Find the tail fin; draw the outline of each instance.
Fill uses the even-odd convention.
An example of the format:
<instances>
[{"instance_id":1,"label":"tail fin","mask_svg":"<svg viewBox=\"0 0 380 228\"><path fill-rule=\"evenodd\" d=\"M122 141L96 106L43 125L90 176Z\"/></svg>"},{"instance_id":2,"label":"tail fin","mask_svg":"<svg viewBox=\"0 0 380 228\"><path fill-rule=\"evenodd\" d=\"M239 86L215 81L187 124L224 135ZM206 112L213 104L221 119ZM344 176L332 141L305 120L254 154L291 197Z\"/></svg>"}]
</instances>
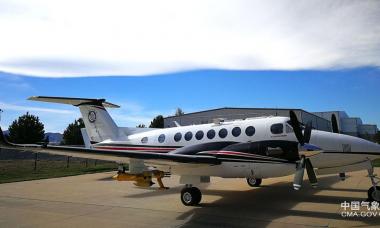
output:
<instances>
[{"instance_id":1,"label":"tail fin","mask_svg":"<svg viewBox=\"0 0 380 228\"><path fill-rule=\"evenodd\" d=\"M88 135L92 143L99 142L109 139L117 139L119 135L119 130L117 126L109 114L104 107L113 108L119 108L120 106L107 102L103 99L74 98L64 97L55 97L37 96L33 96L27 99L29 100L38 101L67 104L79 107L85 126Z\"/></svg>"}]
</instances>

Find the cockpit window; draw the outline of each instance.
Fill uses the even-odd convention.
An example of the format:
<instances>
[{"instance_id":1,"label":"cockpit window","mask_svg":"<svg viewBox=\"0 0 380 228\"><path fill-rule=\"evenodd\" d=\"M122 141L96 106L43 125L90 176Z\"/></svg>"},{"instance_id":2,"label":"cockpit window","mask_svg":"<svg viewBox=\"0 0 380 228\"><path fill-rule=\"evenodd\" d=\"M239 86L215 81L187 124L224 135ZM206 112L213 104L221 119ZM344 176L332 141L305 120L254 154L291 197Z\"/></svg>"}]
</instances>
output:
<instances>
[{"instance_id":1,"label":"cockpit window","mask_svg":"<svg viewBox=\"0 0 380 228\"><path fill-rule=\"evenodd\" d=\"M303 131L305 127L303 123L300 122L300 127ZM289 124L289 126L292 126L290 119L288 122L287 120L287 124Z\"/></svg>"},{"instance_id":2,"label":"cockpit window","mask_svg":"<svg viewBox=\"0 0 380 228\"><path fill-rule=\"evenodd\" d=\"M283 124L281 123L277 123L279 124L273 124L270 128L270 129L273 135L274 134L282 134L283 132Z\"/></svg>"},{"instance_id":3,"label":"cockpit window","mask_svg":"<svg viewBox=\"0 0 380 228\"><path fill-rule=\"evenodd\" d=\"M286 124L286 133L290 133L294 132L292 127L288 124Z\"/></svg>"}]
</instances>

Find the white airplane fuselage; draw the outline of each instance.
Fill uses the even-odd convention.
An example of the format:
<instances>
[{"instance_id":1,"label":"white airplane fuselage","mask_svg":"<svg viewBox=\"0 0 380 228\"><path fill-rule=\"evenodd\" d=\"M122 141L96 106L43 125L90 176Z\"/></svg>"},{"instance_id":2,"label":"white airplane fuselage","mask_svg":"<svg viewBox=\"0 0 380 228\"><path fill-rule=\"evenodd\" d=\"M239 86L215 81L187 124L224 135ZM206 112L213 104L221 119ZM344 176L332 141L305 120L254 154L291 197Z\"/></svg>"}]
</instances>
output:
<instances>
[{"instance_id":1,"label":"white airplane fuselage","mask_svg":"<svg viewBox=\"0 0 380 228\"><path fill-rule=\"evenodd\" d=\"M166 189L161 180L168 172L180 175L180 183L186 185L181 191L181 200L184 205L189 206L200 204L202 193L196 186L210 181L210 176L216 176L226 178L247 178L247 183L253 187L259 186L262 178L278 177L294 174L293 188L299 191L306 170L311 186L316 187L318 183L316 175L331 174L338 174L343 180L346 172L367 169L372 185L368 192L368 199L380 201L380 188L373 172L373 165L371 161L380 157L380 145L363 139L342 134L313 130L311 122L302 127L294 111L289 110L289 117L262 117L223 122L219 121L209 124L176 127L163 129L125 128L118 127L105 108L118 108L119 106L100 99L37 96L28 98L30 100L73 105L79 108L85 125L87 137L87 145L91 145L92 149L75 149L88 154L97 153L102 155L111 156L113 161L129 164L129 173L125 172L123 166L119 166L119 173L113 177L117 180L134 181L136 186L147 187L152 185L151 177L156 177L161 189ZM333 132L339 132L336 116L332 116L331 120ZM60 148L66 150L71 148Z\"/></svg>"},{"instance_id":2,"label":"white airplane fuselage","mask_svg":"<svg viewBox=\"0 0 380 228\"><path fill-rule=\"evenodd\" d=\"M207 143L218 142L258 143L268 141L273 141L298 144L297 139L291 127L288 123L289 117L262 117L249 119L198 125L184 126L162 129L154 129L126 136L120 127L118 140L107 140L93 145L93 149L102 149L122 151L158 152L167 153L181 147ZM319 170L331 170L326 172L320 172L325 174L332 173L363 169L363 165L358 165L375 159L380 157L380 145L368 141L360 138L341 134L316 130L312 130L310 144L317 145L323 150L310 157L313 167ZM222 164L211 166L174 166L166 165L164 161L161 168L165 169L169 168L172 173L183 175L217 176L224 177L248 177L263 178L283 176L293 174L295 169L295 162L284 162L285 159L277 157L273 158L264 154L255 154L251 155L244 153L239 153L232 151L215 151L210 153L223 155L226 159ZM247 127L250 127L251 131L248 135L246 132ZM271 129L272 125L277 125L277 129ZM208 134L211 130L216 134L212 137L213 133ZM281 153L281 148L276 149ZM255 129L252 135L252 127ZM228 155L232 155L230 159Z\"/></svg>"}]
</instances>

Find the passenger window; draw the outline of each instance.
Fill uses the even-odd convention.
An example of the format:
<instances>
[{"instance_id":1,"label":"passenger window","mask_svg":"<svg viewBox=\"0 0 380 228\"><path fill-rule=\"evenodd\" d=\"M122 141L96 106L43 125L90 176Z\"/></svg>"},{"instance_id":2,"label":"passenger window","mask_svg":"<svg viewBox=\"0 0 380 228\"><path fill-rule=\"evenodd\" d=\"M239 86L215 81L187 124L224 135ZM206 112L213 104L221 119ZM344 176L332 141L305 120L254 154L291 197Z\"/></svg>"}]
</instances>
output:
<instances>
[{"instance_id":1,"label":"passenger window","mask_svg":"<svg viewBox=\"0 0 380 228\"><path fill-rule=\"evenodd\" d=\"M158 138L159 143L163 143L165 140L165 135L163 134L161 134Z\"/></svg>"},{"instance_id":2,"label":"passenger window","mask_svg":"<svg viewBox=\"0 0 380 228\"><path fill-rule=\"evenodd\" d=\"M203 138L204 134L204 132L200 130L201 131L199 131L195 134L195 138L198 140L201 140Z\"/></svg>"},{"instance_id":3,"label":"passenger window","mask_svg":"<svg viewBox=\"0 0 380 228\"><path fill-rule=\"evenodd\" d=\"M252 126L248 126L245 131L246 135L249 136L253 136L255 133L255 128Z\"/></svg>"},{"instance_id":4,"label":"passenger window","mask_svg":"<svg viewBox=\"0 0 380 228\"><path fill-rule=\"evenodd\" d=\"M212 129L208 131L207 134L207 138L209 139L213 139L214 138L216 133L215 134L215 130Z\"/></svg>"},{"instance_id":5,"label":"passenger window","mask_svg":"<svg viewBox=\"0 0 380 228\"><path fill-rule=\"evenodd\" d=\"M186 141L190 141L191 140L193 135L192 136L192 131L191 133L190 131L186 133L184 137Z\"/></svg>"},{"instance_id":6,"label":"passenger window","mask_svg":"<svg viewBox=\"0 0 380 228\"><path fill-rule=\"evenodd\" d=\"M273 135L274 134L282 134L283 132L283 124L281 123L277 123L279 124L273 124L270 128L270 129Z\"/></svg>"},{"instance_id":7,"label":"passenger window","mask_svg":"<svg viewBox=\"0 0 380 228\"><path fill-rule=\"evenodd\" d=\"M144 137L141 139L141 143L147 143L148 141L148 137Z\"/></svg>"},{"instance_id":8,"label":"passenger window","mask_svg":"<svg viewBox=\"0 0 380 228\"><path fill-rule=\"evenodd\" d=\"M238 137L241 133L241 128L239 127L234 127L232 130L232 134L234 137Z\"/></svg>"},{"instance_id":9,"label":"passenger window","mask_svg":"<svg viewBox=\"0 0 380 228\"><path fill-rule=\"evenodd\" d=\"M182 134L178 132L178 134L177 132L174 136L174 140L177 142L181 140L182 136Z\"/></svg>"},{"instance_id":10,"label":"passenger window","mask_svg":"<svg viewBox=\"0 0 380 228\"><path fill-rule=\"evenodd\" d=\"M226 137L228 133L226 129L225 128L221 128L223 129L220 129L219 133L219 137L221 138L225 138Z\"/></svg>"}]
</instances>

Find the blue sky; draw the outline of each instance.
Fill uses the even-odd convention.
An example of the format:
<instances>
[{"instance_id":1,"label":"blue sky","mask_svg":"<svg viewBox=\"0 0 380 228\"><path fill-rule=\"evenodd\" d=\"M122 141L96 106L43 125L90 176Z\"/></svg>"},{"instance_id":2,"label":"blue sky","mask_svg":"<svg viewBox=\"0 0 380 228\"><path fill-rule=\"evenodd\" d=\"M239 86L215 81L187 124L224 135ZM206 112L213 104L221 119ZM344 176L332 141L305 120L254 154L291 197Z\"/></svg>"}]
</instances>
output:
<instances>
[{"instance_id":1,"label":"blue sky","mask_svg":"<svg viewBox=\"0 0 380 228\"><path fill-rule=\"evenodd\" d=\"M0 79L2 86L0 93L0 108L5 109L2 115L1 126L5 129L18 116L28 111L39 116L44 123L47 131L62 132L67 125L80 115L76 107L63 105L26 101L27 97L36 95L105 98L109 101L121 105L121 109L110 110L111 114L120 126L135 126L140 123L148 124L153 117L159 114L172 115L177 107L181 107L185 112L189 112L222 107L255 107L300 108L311 111L344 110L351 116L361 117L365 123L380 124L380 113L379 98L380 72L378 68L369 67L343 70L315 71L311 70L301 71L247 71L203 70L138 77L92 77L70 78L41 78L20 76L4 73L0 73Z\"/></svg>"},{"instance_id":2,"label":"blue sky","mask_svg":"<svg viewBox=\"0 0 380 228\"><path fill-rule=\"evenodd\" d=\"M44 123L47 131L61 131L78 116L80 112L73 107L68 106L27 101L26 98L33 95L105 98L110 101L122 105L121 109L109 110L120 126L135 126L141 123L148 124L155 115L172 115L178 106L187 112L223 107L255 107L300 108L310 111L344 110L351 116L362 117L363 121L380 125L380 111L378 105L380 79L380 1L364 0L359 1L315 0L302 1L284 0L196 0L188 1L166 0L155 1L145 0L136 1L122 0L69 0L61 1L39 0L0 0L0 73L0 108L5 110L0 125L5 128L20 115L28 111L39 116Z\"/></svg>"}]
</instances>

